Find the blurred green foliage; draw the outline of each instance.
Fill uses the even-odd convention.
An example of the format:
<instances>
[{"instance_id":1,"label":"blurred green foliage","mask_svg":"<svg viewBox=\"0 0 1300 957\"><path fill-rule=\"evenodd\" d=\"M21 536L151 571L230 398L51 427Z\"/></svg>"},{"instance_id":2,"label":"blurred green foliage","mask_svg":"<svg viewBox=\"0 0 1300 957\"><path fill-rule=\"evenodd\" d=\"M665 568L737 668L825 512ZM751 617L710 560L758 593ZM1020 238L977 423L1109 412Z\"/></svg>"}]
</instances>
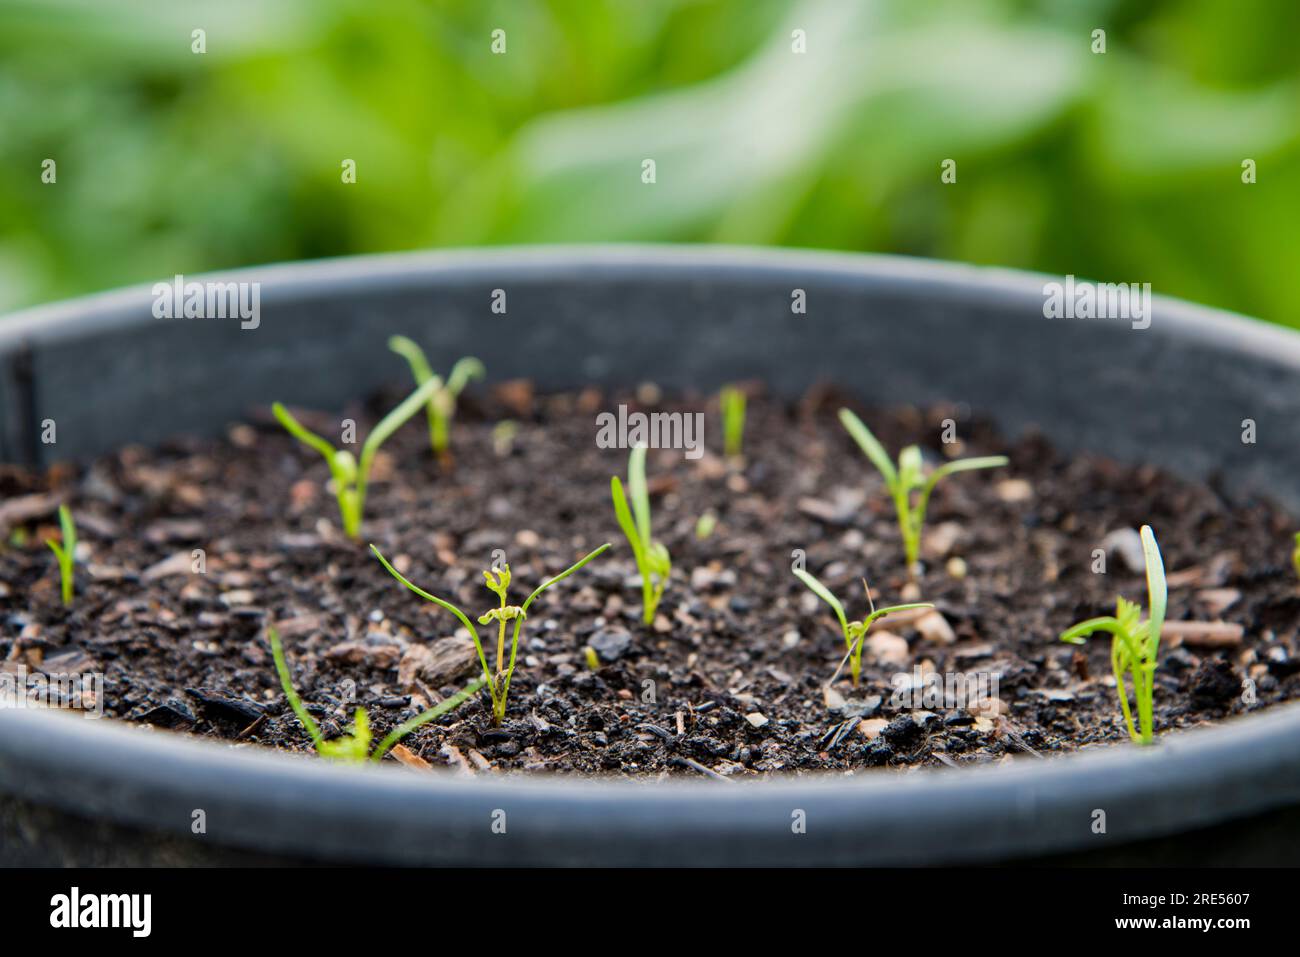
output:
<instances>
[{"instance_id":1,"label":"blurred green foliage","mask_svg":"<svg viewBox=\"0 0 1300 957\"><path fill-rule=\"evenodd\" d=\"M1153 284L1155 290L1300 326L1300 56L1300 5L1290 0L654 0L116 0L0 0L0 309L161 277L263 262L401 249L500 243L659 241L759 243L901 253ZM957 160L957 183L940 184L940 163ZM1245 157L1259 164L1256 185L1240 182ZM341 183L343 159L357 161L357 184ZM658 164L653 188L640 182L645 157ZM40 182L45 158L57 161L57 184ZM1107 53L1090 52L1095 28L1106 29ZM205 29L207 53L191 52L193 29ZM506 54L491 52L491 33L506 30ZM807 53L791 52L795 29L806 31Z\"/></svg>"}]
</instances>

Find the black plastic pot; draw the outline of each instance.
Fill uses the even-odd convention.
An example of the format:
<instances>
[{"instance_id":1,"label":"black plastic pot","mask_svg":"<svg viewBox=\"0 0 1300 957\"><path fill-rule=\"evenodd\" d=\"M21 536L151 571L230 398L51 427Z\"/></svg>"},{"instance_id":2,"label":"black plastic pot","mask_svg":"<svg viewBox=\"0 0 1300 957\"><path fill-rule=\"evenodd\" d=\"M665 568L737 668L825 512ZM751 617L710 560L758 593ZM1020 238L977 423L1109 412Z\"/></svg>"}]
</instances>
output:
<instances>
[{"instance_id":1,"label":"black plastic pot","mask_svg":"<svg viewBox=\"0 0 1300 957\"><path fill-rule=\"evenodd\" d=\"M496 378L527 375L544 387L653 382L703 389L754 376L793 396L817 380L833 380L875 403L961 401L1011 432L1036 424L1059 446L1159 464L1300 505L1300 335L1158 297L1148 330L1117 320L1044 319L1044 277L896 258L717 248L600 247L403 255L280 266L200 279L261 282L261 325L245 331L235 319L155 319L149 286L39 309L0 320L0 460L43 464L189 432L211 432L274 399L333 408L403 374L384 344L394 331L413 335L436 356L479 355ZM386 767L360 770L50 712L0 711L0 858L8 862L210 862L291 859L404 863L573 864L908 864L1015 860L1294 862L1300 859L1300 710L1294 705L1163 739L1149 750L1123 746L1007 767L726 784L705 780L659 784L453 777ZM57 445L39 441L44 419L57 421ZM1240 440L1245 418L1256 421L1257 445ZM806 292L807 315L790 310L795 289ZM489 308L497 289L506 291L506 315ZM196 809L205 812L206 834L193 834ZM1105 834L1094 831L1097 809L1105 812Z\"/></svg>"}]
</instances>

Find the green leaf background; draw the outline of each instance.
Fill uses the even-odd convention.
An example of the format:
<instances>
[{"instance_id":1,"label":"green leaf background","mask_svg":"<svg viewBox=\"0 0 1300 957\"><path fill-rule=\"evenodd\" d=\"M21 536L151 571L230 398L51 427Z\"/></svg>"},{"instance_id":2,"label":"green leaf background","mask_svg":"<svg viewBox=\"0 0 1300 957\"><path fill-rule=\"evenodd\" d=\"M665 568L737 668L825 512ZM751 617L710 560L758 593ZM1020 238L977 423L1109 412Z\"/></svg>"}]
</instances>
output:
<instances>
[{"instance_id":1,"label":"green leaf background","mask_svg":"<svg viewBox=\"0 0 1300 957\"><path fill-rule=\"evenodd\" d=\"M1159 2L1148 0L658 0L384 0L118 0L0 0L0 310L171 275L273 261L380 251L501 243L653 241L753 243L911 254L1117 281L1152 282L1153 290L1300 326L1300 57L1300 5L1266 0ZM488 46L492 29L506 29L508 53L495 57ZM40 163L49 156L58 162L58 184L40 183ZM958 184L939 185L940 162L958 160ZM1107 30L1107 54L1089 52L1092 29ZM343 158L357 161L357 185L339 182ZM194 27L207 30L207 54L189 52ZM1258 184L1241 184L1241 160L1258 163ZM641 185L641 160L656 160L657 184ZM794 29L807 31L807 54L789 52Z\"/></svg>"}]
</instances>

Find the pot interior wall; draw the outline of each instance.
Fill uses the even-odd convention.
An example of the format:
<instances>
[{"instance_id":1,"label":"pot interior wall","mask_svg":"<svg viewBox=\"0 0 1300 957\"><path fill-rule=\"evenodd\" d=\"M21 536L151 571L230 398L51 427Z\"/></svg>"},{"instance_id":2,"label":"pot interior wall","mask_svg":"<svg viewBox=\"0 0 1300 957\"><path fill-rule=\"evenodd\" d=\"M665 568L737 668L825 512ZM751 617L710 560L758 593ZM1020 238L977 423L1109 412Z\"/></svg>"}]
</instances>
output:
<instances>
[{"instance_id":1,"label":"pot interior wall","mask_svg":"<svg viewBox=\"0 0 1300 957\"><path fill-rule=\"evenodd\" d=\"M422 254L274 267L220 277L260 283L261 313L257 329L242 329L237 319L155 319L149 286L0 319L0 460L42 464L106 452L128 443L152 443L179 433L212 433L273 400L332 409L408 374L385 344L389 334L406 333L424 344L436 368L469 353L484 359L492 378L530 377L544 388L646 382L705 391L729 380L756 378L793 397L817 381L834 382L877 404L959 402L1012 432L1039 427L1059 446L1159 464L1196 477L1221 473L1229 486L1262 489L1293 507L1300 505L1300 444L1293 441L1300 412L1300 348L1293 334L1167 300L1154 299L1151 328L1137 330L1126 320L1044 318L1043 277L901 259L702 248L604 248ZM57 444L40 442L45 420L57 422ZM807 314L791 312L793 290L806 293ZM506 314L492 312L494 290L505 291ZM1255 444L1241 440L1246 419L1255 422Z\"/></svg>"}]
</instances>

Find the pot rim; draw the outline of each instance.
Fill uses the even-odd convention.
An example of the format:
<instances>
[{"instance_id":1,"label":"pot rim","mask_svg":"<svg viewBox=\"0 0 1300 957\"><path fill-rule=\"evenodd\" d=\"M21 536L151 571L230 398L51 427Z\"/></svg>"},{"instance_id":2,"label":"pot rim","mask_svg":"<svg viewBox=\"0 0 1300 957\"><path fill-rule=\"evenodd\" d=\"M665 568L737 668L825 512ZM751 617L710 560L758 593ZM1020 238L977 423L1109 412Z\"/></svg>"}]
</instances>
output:
<instances>
[{"instance_id":1,"label":"pot rim","mask_svg":"<svg viewBox=\"0 0 1300 957\"><path fill-rule=\"evenodd\" d=\"M997 266L985 266L899 255L798 248L703 244L610 243L506 246L380 253L269 264L185 275L190 281L257 281L273 287L277 296L287 298L308 291L363 284L426 281L433 274L500 276L504 268L519 276L552 277L568 272L578 278L596 268L604 278L621 275L641 280L709 270L814 274L820 279L875 280L1003 303L1006 297L1041 302L1045 283L1062 281L1062 276ZM152 301L154 284L171 281L172 276L19 310L0 316L0 352L24 341L54 341L77 335L91 323L99 330L138 323L140 301ZM1160 312L1161 325L1193 339L1300 367L1300 338L1293 330L1228 310L1198 304L1154 293L1150 301Z\"/></svg>"}]
</instances>

